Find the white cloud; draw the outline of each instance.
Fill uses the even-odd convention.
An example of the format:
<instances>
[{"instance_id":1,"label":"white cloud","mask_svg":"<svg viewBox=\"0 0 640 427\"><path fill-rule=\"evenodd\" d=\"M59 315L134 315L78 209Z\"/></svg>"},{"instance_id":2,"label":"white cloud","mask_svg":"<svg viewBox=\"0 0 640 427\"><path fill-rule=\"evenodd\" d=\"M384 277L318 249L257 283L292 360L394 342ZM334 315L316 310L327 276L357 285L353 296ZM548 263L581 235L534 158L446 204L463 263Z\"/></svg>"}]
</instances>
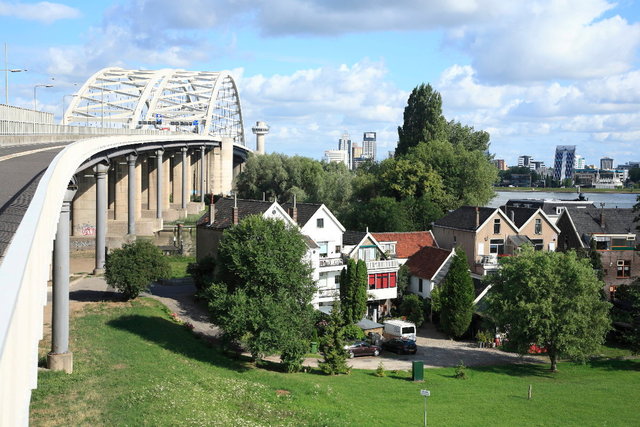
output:
<instances>
[{"instance_id":1,"label":"white cloud","mask_svg":"<svg viewBox=\"0 0 640 427\"><path fill-rule=\"evenodd\" d=\"M34 3L8 2L0 1L0 16L6 16L29 20L37 21L49 24L62 19L71 19L78 18L82 15L79 10L59 3L42 2Z\"/></svg>"}]
</instances>

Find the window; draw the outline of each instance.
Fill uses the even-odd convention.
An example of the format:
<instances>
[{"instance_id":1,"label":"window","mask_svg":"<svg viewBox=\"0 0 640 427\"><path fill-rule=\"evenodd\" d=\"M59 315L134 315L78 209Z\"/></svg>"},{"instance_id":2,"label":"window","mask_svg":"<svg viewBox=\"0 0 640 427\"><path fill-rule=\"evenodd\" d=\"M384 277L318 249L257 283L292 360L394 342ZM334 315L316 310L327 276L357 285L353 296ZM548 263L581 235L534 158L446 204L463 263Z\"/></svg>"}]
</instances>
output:
<instances>
[{"instance_id":1,"label":"window","mask_svg":"<svg viewBox=\"0 0 640 427\"><path fill-rule=\"evenodd\" d=\"M324 228L324 219L322 218L317 218L317 228Z\"/></svg>"},{"instance_id":2,"label":"window","mask_svg":"<svg viewBox=\"0 0 640 427\"><path fill-rule=\"evenodd\" d=\"M375 274L370 274L369 277L369 289L375 289Z\"/></svg>"},{"instance_id":3,"label":"window","mask_svg":"<svg viewBox=\"0 0 640 427\"><path fill-rule=\"evenodd\" d=\"M629 278L630 276L630 260L618 260L617 263L617 278Z\"/></svg>"},{"instance_id":4,"label":"window","mask_svg":"<svg viewBox=\"0 0 640 427\"><path fill-rule=\"evenodd\" d=\"M538 235L541 234L542 234L542 226L541 219L537 219L536 218L535 223L534 233Z\"/></svg>"},{"instance_id":5,"label":"window","mask_svg":"<svg viewBox=\"0 0 640 427\"><path fill-rule=\"evenodd\" d=\"M396 273L380 273L376 274L369 274L369 289L378 289L395 288L397 280Z\"/></svg>"},{"instance_id":6,"label":"window","mask_svg":"<svg viewBox=\"0 0 640 427\"><path fill-rule=\"evenodd\" d=\"M544 243L543 239L532 239L531 242L533 243L535 251L540 251L544 249Z\"/></svg>"},{"instance_id":7,"label":"window","mask_svg":"<svg viewBox=\"0 0 640 427\"><path fill-rule=\"evenodd\" d=\"M318 242L319 248L319 253L321 257L326 257L328 253L328 242Z\"/></svg>"},{"instance_id":8,"label":"window","mask_svg":"<svg viewBox=\"0 0 640 427\"><path fill-rule=\"evenodd\" d=\"M490 242L490 253L500 255L504 254L504 240L502 239L491 239Z\"/></svg>"},{"instance_id":9,"label":"window","mask_svg":"<svg viewBox=\"0 0 640 427\"><path fill-rule=\"evenodd\" d=\"M612 284L609 288L610 298L611 301L613 301L615 300L615 296L617 291L617 286L613 285Z\"/></svg>"},{"instance_id":10,"label":"window","mask_svg":"<svg viewBox=\"0 0 640 427\"><path fill-rule=\"evenodd\" d=\"M500 232L500 219L494 219L494 223L493 232L495 234L499 234Z\"/></svg>"},{"instance_id":11,"label":"window","mask_svg":"<svg viewBox=\"0 0 640 427\"><path fill-rule=\"evenodd\" d=\"M335 253L339 254L341 251L341 247L340 245L336 245L335 248Z\"/></svg>"},{"instance_id":12,"label":"window","mask_svg":"<svg viewBox=\"0 0 640 427\"><path fill-rule=\"evenodd\" d=\"M423 279L419 279L418 284L418 292L421 293L423 292Z\"/></svg>"},{"instance_id":13,"label":"window","mask_svg":"<svg viewBox=\"0 0 640 427\"><path fill-rule=\"evenodd\" d=\"M335 285L339 285L340 283L340 274L338 274L334 276Z\"/></svg>"}]
</instances>

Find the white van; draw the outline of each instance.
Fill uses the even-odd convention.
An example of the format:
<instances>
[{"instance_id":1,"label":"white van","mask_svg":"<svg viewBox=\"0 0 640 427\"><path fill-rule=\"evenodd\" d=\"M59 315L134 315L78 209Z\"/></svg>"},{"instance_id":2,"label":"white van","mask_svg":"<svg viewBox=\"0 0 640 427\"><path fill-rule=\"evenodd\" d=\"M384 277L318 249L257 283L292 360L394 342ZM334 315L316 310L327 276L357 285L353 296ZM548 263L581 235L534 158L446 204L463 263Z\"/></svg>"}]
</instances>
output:
<instances>
[{"instance_id":1,"label":"white van","mask_svg":"<svg viewBox=\"0 0 640 427\"><path fill-rule=\"evenodd\" d=\"M383 334L386 339L396 338L405 339L416 340L416 328L414 323L400 320L388 320L384 322L384 334Z\"/></svg>"}]
</instances>

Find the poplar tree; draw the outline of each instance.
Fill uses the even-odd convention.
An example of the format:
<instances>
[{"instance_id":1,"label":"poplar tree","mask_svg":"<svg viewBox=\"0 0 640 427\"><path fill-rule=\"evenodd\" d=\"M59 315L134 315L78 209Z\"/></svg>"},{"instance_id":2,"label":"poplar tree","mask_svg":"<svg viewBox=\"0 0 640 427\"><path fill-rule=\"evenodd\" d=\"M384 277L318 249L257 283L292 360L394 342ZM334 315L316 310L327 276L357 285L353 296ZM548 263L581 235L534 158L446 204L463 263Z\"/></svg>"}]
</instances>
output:
<instances>
[{"instance_id":1,"label":"poplar tree","mask_svg":"<svg viewBox=\"0 0 640 427\"><path fill-rule=\"evenodd\" d=\"M468 265L465 253L462 249L458 248L453 258L451 266L444 281L443 281L439 295L440 299L440 319L443 330L449 335L455 338L461 337L467 330L471 323L473 312L474 288L472 280L468 269Z\"/></svg>"}]
</instances>

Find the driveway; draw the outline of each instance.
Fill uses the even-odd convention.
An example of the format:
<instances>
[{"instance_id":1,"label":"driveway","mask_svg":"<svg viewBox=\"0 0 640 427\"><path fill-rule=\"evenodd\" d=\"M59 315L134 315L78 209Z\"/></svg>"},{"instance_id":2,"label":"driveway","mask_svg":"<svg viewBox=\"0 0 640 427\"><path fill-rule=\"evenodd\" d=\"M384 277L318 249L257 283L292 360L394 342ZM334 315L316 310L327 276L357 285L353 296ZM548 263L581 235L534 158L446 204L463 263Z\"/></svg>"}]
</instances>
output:
<instances>
[{"instance_id":1,"label":"driveway","mask_svg":"<svg viewBox=\"0 0 640 427\"><path fill-rule=\"evenodd\" d=\"M347 361L352 368L375 370L381 361L387 370L410 370L414 361L423 361L425 368L450 367L458 365L461 361L467 366L480 366L515 363L547 363L546 358L538 356L529 356L521 357L517 354L507 353L497 349L482 349L477 347L474 342L450 340L436 330L432 324L427 323L419 329L417 338L418 350L415 355L399 355L389 352L383 352L379 357L356 357ZM170 285L153 285L145 295L159 300L181 319L194 325L194 331L212 338L218 337L221 331L209 321L209 316L205 306L194 298L195 288L189 279L172 281ZM102 277L89 277L72 282L70 296L72 301L80 302L110 300L114 299L114 289L109 287ZM319 358L307 358L304 364L313 367L317 366ZM270 356L267 360L279 361L279 356Z\"/></svg>"}]
</instances>

